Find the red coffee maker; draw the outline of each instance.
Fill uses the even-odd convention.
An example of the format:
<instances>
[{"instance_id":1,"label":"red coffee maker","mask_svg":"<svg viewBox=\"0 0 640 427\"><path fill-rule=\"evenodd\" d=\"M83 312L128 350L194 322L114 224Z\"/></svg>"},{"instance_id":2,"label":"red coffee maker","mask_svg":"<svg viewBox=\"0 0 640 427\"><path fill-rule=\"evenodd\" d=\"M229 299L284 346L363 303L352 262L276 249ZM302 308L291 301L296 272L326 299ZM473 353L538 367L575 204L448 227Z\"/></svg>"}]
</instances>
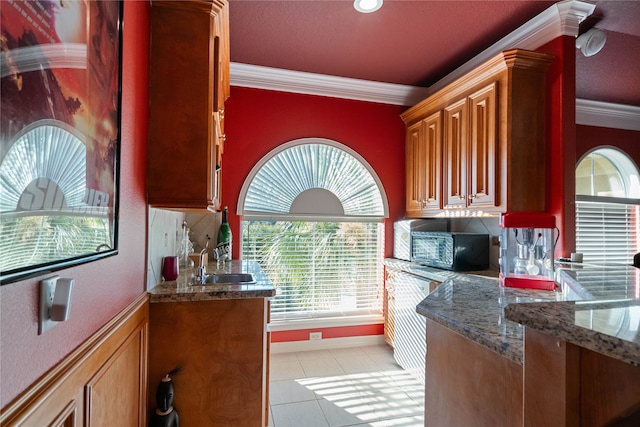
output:
<instances>
[{"instance_id":1,"label":"red coffee maker","mask_svg":"<svg viewBox=\"0 0 640 427\"><path fill-rule=\"evenodd\" d=\"M554 269L554 253L555 245L554 232L556 228L554 216L546 213L527 212L503 213L500 222L501 231L500 242L500 284L507 287L551 290L555 290Z\"/></svg>"}]
</instances>

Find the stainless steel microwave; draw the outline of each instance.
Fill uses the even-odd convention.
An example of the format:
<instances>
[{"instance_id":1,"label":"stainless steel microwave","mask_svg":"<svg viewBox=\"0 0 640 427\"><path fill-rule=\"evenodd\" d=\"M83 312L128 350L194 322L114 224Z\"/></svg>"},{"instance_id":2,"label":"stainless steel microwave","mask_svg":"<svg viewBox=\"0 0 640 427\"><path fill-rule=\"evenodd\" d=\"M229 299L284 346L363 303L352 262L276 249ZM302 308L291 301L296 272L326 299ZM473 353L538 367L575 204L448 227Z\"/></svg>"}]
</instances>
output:
<instances>
[{"instance_id":1,"label":"stainless steel microwave","mask_svg":"<svg viewBox=\"0 0 640 427\"><path fill-rule=\"evenodd\" d=\"M488 234L484 234L449 232L412 232L411 237L411 261L422 265L454 271L481 271L489 268L490 238Z\"/></svg>"}]
</instances>

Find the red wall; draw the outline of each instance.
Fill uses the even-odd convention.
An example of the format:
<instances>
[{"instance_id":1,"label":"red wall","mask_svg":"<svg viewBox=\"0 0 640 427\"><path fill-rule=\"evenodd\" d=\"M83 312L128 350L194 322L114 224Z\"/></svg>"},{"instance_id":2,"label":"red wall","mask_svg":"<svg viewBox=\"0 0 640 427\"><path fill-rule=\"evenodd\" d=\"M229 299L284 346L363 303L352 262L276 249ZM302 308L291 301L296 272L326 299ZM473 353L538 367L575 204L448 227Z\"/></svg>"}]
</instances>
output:
<instances>
[{"instance_id":1,"label":"red wall","mask_svg":"<svg viewBox=\"0 0 640 427\"><path fill-rule=\"evenodd\" d=\"M62 277L76 278L69 320L59 324L44 334L38 336L38 301L39 285L38 278L0 286L0 407L4 407L29 386L112 318L145 290L146 213L145 176L147 127L148 33L148 1L126 1L124 9L124 25L122 131L119 222L119 255L57 272Z\"/></svg>"},{"instance_id":2,"label":"red wall","mask_svg":"<svg viewBox=\"0 0 640 427\"><path fill-rule=\"evenodd\" d=\"M403 107L341 99L246 88L233 86L225 107L225 131L227 138L224 149L222 169L222 204L229 207L229 219L235 242L239 241L239 220L236 214L238 196L245 179L256 163L271 150L282 144L299 138L316 137L331 139L341 143L356 151L371 165L382 182L389 206L389 218L386 222L385 233L386 237L385 256L392 256L392 241L393 221L404 216L405 165L404 160L404 125L400 117ZM235 243L233 249L235 258L239 259L239 244Z\"/></svg>"},{"instance_id":3,"label":"red wall","mask_svg":"<svg viewBox=\"0 0 640 427\"><path fill-rule=\"evenodd\" d=\"M547 167L548 177L546 185L546 211L556 216L556 224L560 232L554 256L567 256L575 250L575 158L576 154L575 123L575 37L562 36L536 50L555 55L547 74L547 112Z\"/></svg>"},{"instance_id":4,"label":"red wall","mask_svg":"<svg viewBox=\"0 0 640 427\"><path fill-rule=\"evenodd\" d=\"M597 147L606 146L615 147L623 151L635 162L636 166L640 166L640 131L626 130L582 125L578 125L576 132L576 165L588 151Z\"/></svg>"},{"instance_id":5,"label":"red wall","mask_svg":"<svg viewBox=\"0 0 640 427\"><path fill-rule=\"evenodd\" d=\"M226 140L222 169L222 202L229 207L230 225L235 236L239 236L239 219L236 215L238 196L245 179L256 163L271 150L282 144L295 139L311 137L327 138L341 143L356 151L372 166L382 183L389 206L389 218L385 222L385 256L392 256L393 221L404 216L405 167L404 158L404 124L399 116L404 107L340 99L237 87L232 87L230 97L226 104L225 125ZM317 328L312 331L322 331L324 339L348 336L379 335L383 333L382 325L365 325L345 328ZM310 330L274 332L271 337L273 342L308 340ZM234 258L239 258L239 244L234 244Z\"/></svg>"}]
</instances>

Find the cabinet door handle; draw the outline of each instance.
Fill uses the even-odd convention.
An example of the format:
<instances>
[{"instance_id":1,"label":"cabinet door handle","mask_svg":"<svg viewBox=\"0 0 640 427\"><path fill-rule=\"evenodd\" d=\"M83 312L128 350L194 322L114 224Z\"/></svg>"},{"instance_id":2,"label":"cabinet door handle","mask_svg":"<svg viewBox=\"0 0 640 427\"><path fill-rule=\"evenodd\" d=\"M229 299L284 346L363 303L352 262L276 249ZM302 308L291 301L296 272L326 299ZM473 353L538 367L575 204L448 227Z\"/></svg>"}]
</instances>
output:
<instances>
[{"instance_id":1,"label":"cabinet door handle","mask_svg":"<svg viewBox=\"0 0 640 427\"><path fill-rule=\"evenodd\" d=\"M461 195L459 196L458 197L459 200L464 200L465 198L465 197Z\"/></svg>"},{"instance_id":2,"label":"cabinet door handle","mask_svg":"<svg viewBox=\"0 0 640 427\"><path fill-rule=\"evenodd\" d=\"M469 196L468 195L469 199L473 199L476 198L476 195L472 195L474 194L470 195Z\"/></svg>"}]
</instances>

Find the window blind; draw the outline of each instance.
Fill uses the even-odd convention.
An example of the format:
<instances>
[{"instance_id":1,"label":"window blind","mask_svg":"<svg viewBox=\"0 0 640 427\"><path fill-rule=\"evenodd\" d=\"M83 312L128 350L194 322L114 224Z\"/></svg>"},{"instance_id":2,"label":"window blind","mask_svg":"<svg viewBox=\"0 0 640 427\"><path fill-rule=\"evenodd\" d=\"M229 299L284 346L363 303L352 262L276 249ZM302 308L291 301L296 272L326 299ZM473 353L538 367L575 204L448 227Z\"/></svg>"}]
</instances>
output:
<instances>
[{"instance_id":1,"label":"window blind","mask_svg":"<svg viewBox=\"0 0 640 427\"><path fill-rule=\"evenodd\" d=\"M635 253L640 252L639 234L638 230L640 226L640 205L635 204L615 203L611 202L576 200L576 251L584 253L584 262L595 263L606 263L631 264Z\"/></svg>"},{"instance_id":2,"label":"window blind","mask_svg":"<svg viewBox=\"0 0 640 427\"><path fill-rule=\"evenodd\" d=\"M0 224L0 271L6 271L31 265L52 262L64 258L70 258L99 252L100 246L104 246L111 241L109 222L107 218L99 217L52 215L32 215L3 220Z\"/></svg>"},{"instance_id":3,"label":"window blind","mask_svg":"<svg viewBox=\"0 0 640 427\"><path fill-rule=\"evenodd\" d=\"M340 315L380 314L382 310L382 294L383 272L382 262L384 234L382 224L369 222L273 221L242 221L242 259L257 261L278 291L270 303L273 320L326 317Z\"/></svg>"}]
</instances>

